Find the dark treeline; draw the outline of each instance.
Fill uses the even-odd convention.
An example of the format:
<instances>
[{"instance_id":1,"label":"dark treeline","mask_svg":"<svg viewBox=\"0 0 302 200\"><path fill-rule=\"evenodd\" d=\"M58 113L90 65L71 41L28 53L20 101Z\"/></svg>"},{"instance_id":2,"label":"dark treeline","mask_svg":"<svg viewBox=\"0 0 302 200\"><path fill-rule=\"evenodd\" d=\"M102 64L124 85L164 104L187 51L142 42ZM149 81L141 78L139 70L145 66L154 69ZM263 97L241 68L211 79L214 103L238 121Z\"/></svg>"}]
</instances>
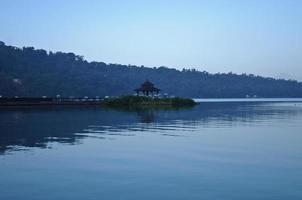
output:
<instances>
[{"instance_id":1,"label":"dark treeline","mask_svg":"<svg viewBox=\"0 0 302 200\"><path fill-rule=\"evenodd\" d=\"M221 98L254 96L261 97L302 97L302 83L297 81L266 78L259 76L243 74L223 73L212 74L191 69L184 69L181 71L165 67L151 68L140 66L113 64L108 64L101 62L89 62L83 59L83 57L70 53L57 52L55 53L31 47L26 47L20 48L4 45L6 44L0 41L0 96L30 96L34 97L47 96L55 96L59 94L62 96L112 96L133 94L133 90L148 78L151 81L165 93L176 96L208 98L221 97Z\"/></svg>"}]
</instances>

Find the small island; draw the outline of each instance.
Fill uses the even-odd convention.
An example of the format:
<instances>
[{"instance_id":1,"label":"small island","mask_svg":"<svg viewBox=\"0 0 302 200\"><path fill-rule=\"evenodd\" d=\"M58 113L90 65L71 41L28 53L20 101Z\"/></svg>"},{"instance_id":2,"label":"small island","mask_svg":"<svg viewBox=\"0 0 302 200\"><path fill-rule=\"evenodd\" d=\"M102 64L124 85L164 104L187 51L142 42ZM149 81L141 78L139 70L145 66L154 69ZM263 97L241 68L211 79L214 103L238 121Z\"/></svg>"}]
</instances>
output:
<instances>
[{"instance_id":1,"label":"small island","mask_svg":"<svg viewBox=\"0 0 302 200\"><path fill-rule=\"evenodd\" d=\"M107 106L112 107L155 107L153 106L160 107L164 106L177 107L192 106L196 105L196 102L192 99L188 98L172 97L161 97L160 98L159 93L161 90L155 87L154 88L154 84L147 80L140 86L140 87L134 90L136 92L136 96L124 96L112 98L105 99L103 103Z\"/></svg>"},{"instance_id":2,"label":"small island","mask_svg":"<svg viewBox=\"0 0 302 200\"><path fill-rule=\"evenodd\" d=\"M123 97L119 97L106 99L103 102L105 106L114 107L138 107L163 106L180 107L193 106L197 104L195 101L189 98L171 97L163 98L144 96L121 96Z\"/></svg>"}]
</instances>

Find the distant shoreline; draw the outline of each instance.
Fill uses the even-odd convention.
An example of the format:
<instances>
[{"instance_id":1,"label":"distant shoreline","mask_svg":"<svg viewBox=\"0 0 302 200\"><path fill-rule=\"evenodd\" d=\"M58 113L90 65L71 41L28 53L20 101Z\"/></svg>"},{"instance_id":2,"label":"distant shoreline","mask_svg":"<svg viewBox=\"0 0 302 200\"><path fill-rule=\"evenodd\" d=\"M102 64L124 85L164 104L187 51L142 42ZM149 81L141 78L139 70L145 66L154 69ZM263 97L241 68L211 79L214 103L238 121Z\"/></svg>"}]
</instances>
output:
<instances>
[{"instance_id":1,"label":"distant shoreline","mask_svg":"<svg viewBox=\"0 0 302 200\"><path fill-rule=\"evenodd\" d=\"M21 106L65 106L63 105L70 106L85 106L89 105L111 107L159 107L172 106L176 107L191 106L198 104L195 101L189 98L181 98L177 97L173 98L157 98L142 96L120 96L122 97L104 98L45 98L27 97L9 98L0 98L0 107Z\"/></svg>"},{"instance_id":2,"label":"distant shoreline","mask_svg":"<svg viewBox=\"0 0 302 200\"><path fill-rule=\"evenodd\" d=\"M89 99L81 98L72 98L74 99L66 98L59 99L55 98L34 98L36 97L31 98L25 97L27 98L5 98L1 97L0 100L0 107L7 107L30 106L107 106L105 102L109 100L104 99L88 98ZM196 104L205 103L215 103L250 102L302 102L302 98L203 98L205 99L197 98L192 98ZM141 106L170 106L170 103L163 102L161 103L156 103L152 104L148 103L142 103ZM30 99L29 101L25 99Z\"/></svg>"},{"instance_id":3,"label":"distant shoreline","mask_svg":"<svg viewBox=\"0 0 302 200\"><path fill-rule=\"evenodd\" d=\"M219 102L217 103L222 102L302 102L302 98L203 98L205 99L199 98L193 98L194 101L198 103L209 103L214 102L212 103Z\"/></svg>"}]
</instances>

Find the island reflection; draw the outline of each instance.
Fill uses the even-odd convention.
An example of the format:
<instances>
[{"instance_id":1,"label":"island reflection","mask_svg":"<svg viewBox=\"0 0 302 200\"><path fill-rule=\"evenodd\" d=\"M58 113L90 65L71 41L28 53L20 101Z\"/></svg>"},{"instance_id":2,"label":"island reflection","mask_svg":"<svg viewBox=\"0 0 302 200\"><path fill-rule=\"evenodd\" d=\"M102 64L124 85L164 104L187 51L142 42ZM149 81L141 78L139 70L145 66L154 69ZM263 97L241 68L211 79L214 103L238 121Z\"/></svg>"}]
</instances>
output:
<instances>
[{"instance_id":1,"label":"island reflection","mask_svg":"<svg viewBox=\"0 0 302 200\"><path fill-rule=\"evenodd\" d=\"M286 102L281 103L255 102L230 102L226 103L221 102L217 103L203 103L193 108L179 109L127 109L117 110L98 107L39 107L1 108L0 113L0 125L1 129L0 140L0 154L32 147L48 148L50 143L54 142L72 144L78 144L83 138L90 137L94 137L102 139L111 139L122 136L134 136L139 132L155 132L161 135L177 136L177 134L170 134L166 131L173 130L193 130L205 128L229 127L243 125L251 126L272 120L287 120L292 119L302 114L302 104Z\"/></svg>"}]
</instances>

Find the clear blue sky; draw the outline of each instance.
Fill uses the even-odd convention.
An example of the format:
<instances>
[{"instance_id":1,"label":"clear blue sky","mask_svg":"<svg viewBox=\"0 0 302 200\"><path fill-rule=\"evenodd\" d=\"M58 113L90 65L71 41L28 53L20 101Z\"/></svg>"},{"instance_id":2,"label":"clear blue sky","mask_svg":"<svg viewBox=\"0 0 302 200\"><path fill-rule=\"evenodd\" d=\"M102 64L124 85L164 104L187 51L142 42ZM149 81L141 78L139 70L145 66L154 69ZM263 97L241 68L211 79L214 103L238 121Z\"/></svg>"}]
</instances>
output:
<instances>
[{"instance_id":1,"label":"clear blue sky","mask_svg":"<svg viewBox=\"0 0 302 200\"><path fill-rule=\"evenodd\" d=\"M211 72L218 72L253 73L267 76L302 79L302 0L242 0L234 1L230 0L220 1L210 0L206 1L188 0L179 1L175 0L167 1L162 0L134 1L68 0L0 0L0 39L9 45L24 46L32 46L54 51L74 52L85 57L89 61L95 60L112 63L144 65L150 67L166 66L180 69L185 68L194 68Z\"/></svg>"}]
</instances>

